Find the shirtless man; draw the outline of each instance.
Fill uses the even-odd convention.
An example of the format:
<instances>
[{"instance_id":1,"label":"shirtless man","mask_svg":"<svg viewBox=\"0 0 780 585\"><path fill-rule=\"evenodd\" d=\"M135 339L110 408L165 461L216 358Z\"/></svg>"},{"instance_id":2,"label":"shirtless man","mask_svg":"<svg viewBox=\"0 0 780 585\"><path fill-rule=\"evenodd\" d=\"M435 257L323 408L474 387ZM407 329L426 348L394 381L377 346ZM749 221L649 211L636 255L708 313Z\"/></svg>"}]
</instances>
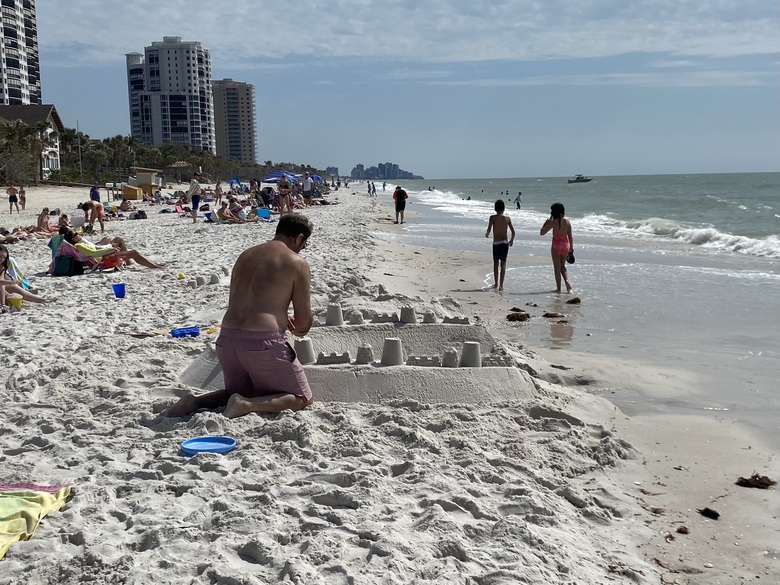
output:
<instances>
[{"instance_id":1,"label":"shirtless man","mask_svg":"<svg viewBox=\"0 0 780 585\"><path fill-rule=\"evenodd\" d=\"M494 283L493 288L498 287L498 291L504 291L503 287L506 269L506 261L509 249L513 244L515 236L515 231L510 218L504 215L505 207L503 199L500 199L495 202L495 209L496 213L490 217L488 228L485 235L487 239L493 230L493 263ZM507 230L511 230L511 239L507 240ZM500 264L500 281L499 278L499 262Z\"/></svg>"},{"instance_id":2,"label":"shirtless man","mask_svg":"<svg viewBox=\"0 0 780 585\"><path fill-rule=\"evenodd\" d=\"M9 198L9 213L12 214L14 206L16 207L17 214L19 214L18 194L18 190L12 185L7 188L6 192Z\"/></svg>"},{"instance_id":3,"label":"shirtless man","mask_svg":"<svg viewBox=\"0 0 780 585\"><path fill-rule=\"evenodd\" d=\"M228 207L228 201L223 201L221 205L220 209L217 210L217 216L220 221L230 223L246 223L236 216L232 212Z\"/></svg>"},{"instance_id":4,"label":"shirtless man","mask_svg":"<svg viewBox=\"0 0 780 585\"><path fill-rule=\"evenodd\" d=\"M246 250L239 257L232 272L228 309L223 319L220 335L216 342L217 354L224 375L225 389L198 396L187 394L165 412L166 417L186 416L202 408L215 409L225 406L224 417L233 418L255 412L277 413L287 409L296 411L312 404L312 394L302 366L284 335L285 329L300 337L308 333L313 321L310 300L311 275L308 263L299 256L312 232L312 225L306 217L298 214L286 214L279 219L274 239ZM287 314L291 302L294 310L292 318Z\"/></svg>"},{"instance_id":5,"label":"shirtless man","mask_svg":"<svg viewBox=\"0 0 780 585\"><path fill-rule=\"evenodd\" d=\"M94 226L95 221L99 222L101 229L101 233L105 233L104 214L104 208L102 204L93 200L83 203L81 207L85 214L85 223Z\"/></svg>"}]
</instances>

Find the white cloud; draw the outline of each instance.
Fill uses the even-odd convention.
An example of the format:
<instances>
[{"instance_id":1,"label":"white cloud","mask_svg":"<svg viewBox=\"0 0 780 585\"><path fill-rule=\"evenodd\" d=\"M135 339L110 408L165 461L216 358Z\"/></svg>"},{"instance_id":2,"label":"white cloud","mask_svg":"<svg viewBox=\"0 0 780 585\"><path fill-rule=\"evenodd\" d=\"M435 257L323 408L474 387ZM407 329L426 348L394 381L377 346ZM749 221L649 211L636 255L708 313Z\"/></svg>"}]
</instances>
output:
<instances>
[{"instance_id":1,"label":"white cloud","mask_svg":"<svg viewBox=\"0 0 780 585\"><path fill-rule=\"evenodd\" d=\"M124 53L138 51L164 36L180 36L187 40L200 40L211 52L215 66L257 68L258 62L287 58L351 57L418 62L469 62L489 60L525 60L604 57L628 53L665 53L681 57L724 57L779 53L775 3L761 0L656 0L626 5L619 0L545 0L399 0L380 2L373 0L303 0L285 4L263 0L135 0L127 3L114 0L38 0L37 5L39 40L42 49L57 55L61 64L75 61L82 65L123 59Z\"/></svg>"}]
</instances>

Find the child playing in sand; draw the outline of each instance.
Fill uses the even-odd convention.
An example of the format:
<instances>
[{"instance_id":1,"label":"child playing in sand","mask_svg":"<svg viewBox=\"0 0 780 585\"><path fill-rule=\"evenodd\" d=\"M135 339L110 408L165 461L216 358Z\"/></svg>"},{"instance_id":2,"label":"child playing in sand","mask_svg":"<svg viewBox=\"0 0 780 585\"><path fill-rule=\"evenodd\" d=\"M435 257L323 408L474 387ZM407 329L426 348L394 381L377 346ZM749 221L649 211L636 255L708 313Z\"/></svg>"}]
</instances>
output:
<instances>
[{"instance_id":1,"label":"child playing in sand","mask_svg":"<svg viewBox=\"0 0 780 585\"><path fill-rule=\"evenodd\" d=\"M498 291L504 291L503 287L506 269L506 262L509 249L513 244L515 236L515 231L510 218L504 215L505 207L503 199L498 199L495 203L495 209L496 213L490 217L488 228L484 237L489 238L492 229L494 235L493 244L493 263L494 283L493 288L498 287ZM511 231L511 239L507 240L507 230ZM499 278L499 263L500 265L500 281Z\"/></svg>"},{"instance_id":2,"label":"child playing in sand","mask_svg":"<svg viewBox=\"0 0 780 585\"><path fill-rule=\"evenodd\" d=\"M551 206L551 217L545 221L540 231L540 235L544 235L551 230L553 232L551 249L551 253L555 276L556 284L556 292L561 293L561 277L563 277L567 290L570 294L572 288L567 277L566 263L568 254L573 251L573 241L571 223L564 217L565 209L562 203L556 203Z\"/></svg>"}]
</instances>

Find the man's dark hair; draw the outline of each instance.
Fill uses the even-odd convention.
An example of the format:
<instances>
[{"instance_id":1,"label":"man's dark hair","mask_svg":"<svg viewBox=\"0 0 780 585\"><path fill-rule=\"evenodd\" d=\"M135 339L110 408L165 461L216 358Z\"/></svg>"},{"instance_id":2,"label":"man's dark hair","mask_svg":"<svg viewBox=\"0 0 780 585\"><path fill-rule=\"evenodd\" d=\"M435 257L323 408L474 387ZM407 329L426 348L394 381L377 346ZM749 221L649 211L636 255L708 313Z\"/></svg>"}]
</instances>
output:
<instances>
[{"instance_id":1,"label":"man's dark hair","mask_svg":"<svg viewBox=\"0 0 780 585\"><path fill-rule=\"evenodd\" d=\"M64 238L68 243L73 244L73 241L77 234L71 230L67 230L64 234Z\"/></svg>"},{"instance_id":2,"label":"man's dark hair","mask_svg":"<svg viewBox=\"0 0 780 585\"><path fill-rule=\"evenodd\" d=\"M58 231L59 235L65 235L71 229L67 226L63 225L64 226L60 226Z\"/></svg>"},{"instance_id":3,"label":"man's dark hair","mask_svg":"<svg viewBox=\"0 0 780 585\"><path fill-rule=\"evenodd\" d=\"M288 213L281 216L278 222L276 230L276 235L281 235L293 238L303 234L304 239L308 239L313 231L313 227L308 218L300 214Z\"/></svg>"},{"instance_id":4,"label":"man's dark hair","mask_svg":"<svg viewBox=\"0 0 780 585\"><path fill-rule=\"evenodd\" d=\"M91 206L90 205L87 201L80 206L81 211L82 210L85 211L89 210Z\"/></svg>"},{"instance_id":5,"label":"man's dark hair","mask_svg":"<svg viewBox=\"0 0 780 585\"><path fill-rule=\"evenodd\" d=\"M498 213L505 211L505 204L502 198L495 201L495 211Z\"/></svg>"}]
</instances>

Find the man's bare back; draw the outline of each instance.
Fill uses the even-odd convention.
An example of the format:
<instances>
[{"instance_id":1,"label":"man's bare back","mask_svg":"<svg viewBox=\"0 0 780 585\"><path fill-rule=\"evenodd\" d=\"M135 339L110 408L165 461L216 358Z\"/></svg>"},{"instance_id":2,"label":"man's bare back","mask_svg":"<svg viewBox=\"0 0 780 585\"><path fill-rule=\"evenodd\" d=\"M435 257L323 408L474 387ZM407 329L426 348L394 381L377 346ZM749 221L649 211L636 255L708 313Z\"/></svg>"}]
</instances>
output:
<instances>
[{"instance_id":1,"label":"man's bare back","mask_svg":"<svg viewBox=\"0 0 780 585\"><path fill-rule=\"evenodd\" d=\"M280 240L273 240L244 251L236 261L231 279L229 306L222 322L222 327L251 331L284 331L288 329L298 336L306 335L313 322L310 303L310 270L307 262ZM295 316L288 319L288 308L292 301Z\"/></svg>"}]
</instances>

